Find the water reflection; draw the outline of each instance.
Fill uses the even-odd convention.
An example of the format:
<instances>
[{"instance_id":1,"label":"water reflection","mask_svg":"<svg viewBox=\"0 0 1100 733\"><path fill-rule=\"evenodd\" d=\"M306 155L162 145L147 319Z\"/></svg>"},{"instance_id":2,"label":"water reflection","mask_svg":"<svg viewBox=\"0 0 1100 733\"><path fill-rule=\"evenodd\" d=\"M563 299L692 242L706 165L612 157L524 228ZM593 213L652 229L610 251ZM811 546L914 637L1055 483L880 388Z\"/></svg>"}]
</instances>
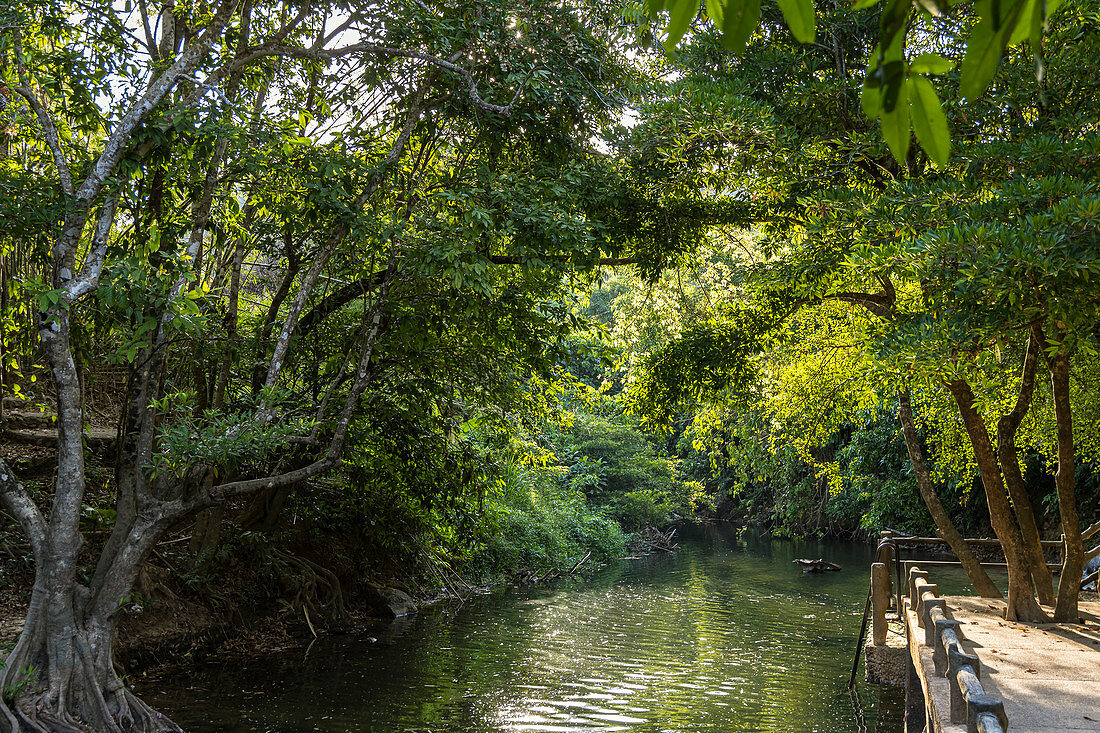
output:
<instances>
[{"instance_id":1,"label":"water reflection","mask_svg":"<svg viewBox=\"0 0 1100 733\"><path fill-rule=\"evenodd\" d=\"M240 667L210 667L184 683L142 692L190 731L344 731L478 733L493 731L680 733L699 731L900 731L901 700L895 692L862 688L857 698L866 722L845 690L866 587L871 548L833 544L780 542L758 537L738 540L732 530L710 527L698 531L676 555L619 563L588 582L567 582L553 588L502 589L453 611L438 608L409 621L369 632L380 642L331 638L315 644L304 662L301 652ZM840 574L804 575L790 563L795 556L823 557L846 567Z\"/></svg>"}]
</instances>

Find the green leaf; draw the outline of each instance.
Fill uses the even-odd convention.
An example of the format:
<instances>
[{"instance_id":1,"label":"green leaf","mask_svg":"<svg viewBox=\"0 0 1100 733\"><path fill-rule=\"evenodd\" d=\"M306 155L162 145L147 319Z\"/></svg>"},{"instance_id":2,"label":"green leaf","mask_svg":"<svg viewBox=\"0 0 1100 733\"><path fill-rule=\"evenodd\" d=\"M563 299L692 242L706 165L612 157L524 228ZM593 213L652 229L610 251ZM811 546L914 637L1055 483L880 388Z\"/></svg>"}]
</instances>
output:
<instances>
[{"instance_id":1,"label":"green leaf","mask_svg":"<svg viewBox=\"0 0 1100 733\"><path fill-rule=\"evenodd\" d=\"M814 8L812 0L778 0L779 6L790 29L797 40L802 43L812 43L815 38L815 23Z\"/></svg>"},{"instance_id":2,"label":"green leaf","mask_svg":"<svg viewBox=\"0 0 1100 733\"><path fill-rule=\"evenodd\" d=\"M667 31L668 35L664 43L666 50L672 52L681 39L699 10L698 0L673 0L667 4L671 16Z\"/></svg>"},{"instance_id":3,"label":"green leaf","mask_svg":"<svg viewBox=\"0 0 1100 733\"><path fill-rule=\"evenodd\" d=\"M911 76L908 81L909 97L913 128L921 145L938 168L946 167L950 155L950 135L946 118L936 91L929 80L921 76Z\"/></svg>"},{"instance_id":4,"label":"green leaf","mask_svg":"<svg viewBox=\"0 0 1100 733\"><path fill-rule=\"evenodd\" d=\"M866 117L872 120L878 117L882 110L883 100L882 87L865 80L861 96L861 107Z\"/></svg>"},{"instance_id":5,"label":"green leaf","mask_svg":"<svg viewBox=\"0 0 1100 733\"><path fill-rule=\"evenodd\" d=\"M724 10L724 17L721 25L723 45L735 54L743 53L749 39L759 25L761 0L735 0L732 4L727 6Z\"/></svg>"},{"instance_id":6,"label":"green leaf","mask_svg":"<svg viewBox=\"0 0 1100 733\"><path fill-rule=\"evenodd\" d=\"M967 52L961 67L960 94L968 100L973 100L982 94L989 85L996 71L1000 57L1010 37L1018 19L1022 4L1019 0L1009 0L995 4L993 0L982 0L975 5L980 19L967 43Z\"/></svg>"},{"instance_id":7,"label":"green leaf","mask_svg":"<svg viewBox=\"0 0 1100 733\"><path fill-rule=\"evenodd\" d=\"M898 98L892 110L884 109L881 114L882 132L888 146L896 161L900 164L904 164L907 156L910 143L910 120L909 105L907 101L908 85L902 84L898 92Z\"/></svg>"},{"instance_id":8,"label":"green leaf","mask_svg":"<svg viewBox=\"0 0 1100 733\"><path fill-rule=\"evenodd\" d=\"M1033 27L1037 25L1041 28L1045 2L1041 0L1022 0L1014 30L1011 34L1007 45L1011 46L1021 42L1031 37Z\"/></svg>"},{"instance_id":9,"label":"green leaf","mask_svg":"<svg viewBox=\"0 0 1100 733\"><path fill-rule=\"evenodd\" d=\"M944 74L950 71L954 67L954 62L936 54L930 53L926 53L918 56L910 62L910 71L919 74Z\"/></svg>"},{"instance_id":10,"label":"green leaf","mask_svg":"<svg viewBox=\"0 0 1100 733\"><path fill-rule=\"evenodd\" d=\"M900 58L904 48L905 30L912 6L911 0L889 0L880 16L880 43L887 51L886 55L887 59ZM893 55L896 50L897 56Z\"/></svg>"},{"instance_id":11,"label":"green leaf","mask_svg":"<svg viewBox=\"0 0 1100 733\"><path fill-rule=\"evenodd\" d=\"M666 4L665 0L646 0L645 9L649 17L655 21L658 19L659 13L666 8Z\"/></svg>"},{"instance_id":12,"label":"green leaf","mask_svg":"<svg viewBox=\"0 0 1100 733\"><path fill-rule=\"evenodd\" d=\"M934 17L939 17L948 10L950 9L951 3L947 0L916 0L918 6Z\"/></svg>"}]
</instances>

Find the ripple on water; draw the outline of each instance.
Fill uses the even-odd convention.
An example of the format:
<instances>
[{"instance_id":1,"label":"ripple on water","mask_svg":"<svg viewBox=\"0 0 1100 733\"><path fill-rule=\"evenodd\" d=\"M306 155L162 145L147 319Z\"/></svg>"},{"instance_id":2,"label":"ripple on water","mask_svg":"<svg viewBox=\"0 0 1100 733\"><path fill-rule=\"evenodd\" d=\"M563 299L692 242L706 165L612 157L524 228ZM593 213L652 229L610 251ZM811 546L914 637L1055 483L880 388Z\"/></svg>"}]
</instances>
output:
<instances>
[{"instance_id":1,"label":"ripple on water","mask_svg":"<svg viewBox=\"0 0 1100 733\"><path fill-rule=\"evenodd\" d=\"M745 542L713 532L702 541L685 545L677 555L618 564L591 581L564 584L557 588L511 589L473 600L456 613L428 612L392 631L371 631L381 643L369 645L322 639L303 661L301 653L239 669L210 666L190 683L144 693L191 731L344 731L462 733L494 733L498 731L676 733L758 731L808 731L843 733L877 729L872 705L869 728L862 730L845 690L849 655L860 620L850 609L861 606L866 586L861 570L809 577L790 570L792 556L823 556L853 568L866 567L870 549L839 546L804 546L756 539ZM897 715L878 726L879 733L900 731ZM867 704L879 693L871 689L862 695Z\"/></svg>"}]
</instances>

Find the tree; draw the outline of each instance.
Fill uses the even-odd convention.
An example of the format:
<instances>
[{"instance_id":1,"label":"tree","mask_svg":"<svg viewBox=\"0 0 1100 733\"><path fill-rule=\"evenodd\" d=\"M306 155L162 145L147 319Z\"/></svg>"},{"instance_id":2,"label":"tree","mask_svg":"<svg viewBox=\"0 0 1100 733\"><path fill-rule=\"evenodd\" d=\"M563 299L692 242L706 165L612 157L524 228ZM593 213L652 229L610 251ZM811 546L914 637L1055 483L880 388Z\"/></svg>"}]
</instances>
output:
<instances>
[{"instance_id":1,"label":"tree","mask_svg":"<svg viewBox=\"0 0 1100 733\"><path fill-rule=\"evenodd\" d=\"M3 10L4 96L18 116L15 144L28 152L24 169L5 179L18 193L45 189L47 206L24 206L5 238L32 232L50 242L48 277L31 288L39 311L38 334L56 399L59 469L48 512L2 463L0 497L29 539L37 569L24 631L5 662L0 730L176 730L126 688L113 666L112 649L122 605L144 560L165 529L236 497L283 490L338 467L356 414L370 409L369 389L400 380L421 390L425 373L469 363L501 383L515 376L490 369L492 357L514 356L533 368L546 359L543 344L562 332L561 311L534 305L570 272L600 263L609 236L584 207L609 205L581 197L614 176L586 142L612 108L599 87L623 73L608 44L590 31L603 17L583 4L540 2L451 7L443 4L383 2L360 6L225 0L212 6L138 1L132 10L111 2L8 7ZM111 534L85 575L80 517L86 489L81 372L74 357L74 338L89 311L104 326L104 350L129 372L115 474L116 512ZM469 348L448 362L439 356L469 320ZM473 376L460 387L469 396L494 385Z\"/></svg>"},{"instance_id":2,"label":"tree","mask_svg":"<svg viewBox=\"0 0 1100 733\"><path fill-rule=\"evenodd\" d=\"M819 47L792 48L780 56L772 33L758 57L755 46L735 64L714 63L713 41L700 36L681 52L687 67L708 80L684 79L680 88L705 87L724 76L730 107L747 111L763 101L773 110L769 116L726 113L724 137L697 135L695 170L720 167L728 189L744 191L773 210L761 227L771 260L742 274L759 303L735 317L690 332L650 361L635 390L640 400L674 400L753 380L754 358L794 312L828 303L845 303L864 312L851 338L864 340L873 383L901 387L901 421L911 423L910 391L946 390L955 403L983 481L993 525L1005 548L1010 574L1009 618L1045 619L1032 590L1050 602L1049 575L1043 570L1038 529L1021 483L1016 436L1033 400L1035 368L1044 360L1059 369L1050 389L1064 395L1070 348L1060 337L1045 335L1052 329L1070 334L1079 359L1091 358L1091 333L1076 319L1092 312L1074 293L1087 293L1094 271L1091 172L1086 151L1094 148L1093 121L1083 125L1079 103L1094 85L1069 34L1084 21L1073 5L1048 38L1045 80L1036 83L1021 54L1012 54L997 83L1014 110L991 104L972 114L983 121L980 127L960 112L952 121L963 133L956 164L934 173L920 156L907 156L899 169L883 158L859 119L842 113L851 94L851 67ZM1079 529L1069 475L1072 462L1072 405L1063 398L1059 469L1067 552L1057 619L1075 619ZM790 67L777 59L828 71L787 97L771 91L768 81ZM923 456L912 423L904 430L918 476ZM1013 377L1001 353L1019 353L1020 377ZM677 373L708 376L682 383ZM773 159L757 166L759 149ZM924 491L934 515L946 519ZM1049 85L1060 89L1057 100L1046 93ZM839 101L826 111L824 99ZM955 87L945 86L950 101Z\"/></svg>"}]
</instances>

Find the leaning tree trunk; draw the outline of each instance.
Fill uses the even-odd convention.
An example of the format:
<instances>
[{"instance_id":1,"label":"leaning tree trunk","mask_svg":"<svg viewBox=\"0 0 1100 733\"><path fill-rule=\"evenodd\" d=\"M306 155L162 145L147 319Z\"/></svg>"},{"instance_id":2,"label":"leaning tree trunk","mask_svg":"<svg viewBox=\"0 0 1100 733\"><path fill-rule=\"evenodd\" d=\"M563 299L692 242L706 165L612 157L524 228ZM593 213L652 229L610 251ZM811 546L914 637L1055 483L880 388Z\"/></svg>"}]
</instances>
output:
<instances>
[{"instance_id":1,"label":"leaning tree trunk","mask_svg":"<svg viewBox=\"0 0 1100 733\"><path fill-rule=\"evenodd\" d=\"M960 379L946 385L955 399L970 441L983 483L992 526L1001 543L1008 567L1009 585L1006 619L1028 622L1046 622L1050 620L1036 599L1032 590L1032 574L1030 558L1015 518L992 445L992 441L984 421L974 405L974 395L968 382Z\"/></svg>"},{"instance_id":2,"label":"leaning tree trunk","mask_svg":"<svg viewBox=\"0 0 1100 733\"><path fill-rule=\"evenodd\" d=\"M939 534L946 541L961 563L976 591L984 598L1001 598L1002 594L990 578L961 534L957 529L938 498L931 480L929 470L923 454L912 411L910 391L907 389L899 393L899 417L906 446L916 477L920 494L936 525Z\"/></svg>"}]
</instances>

